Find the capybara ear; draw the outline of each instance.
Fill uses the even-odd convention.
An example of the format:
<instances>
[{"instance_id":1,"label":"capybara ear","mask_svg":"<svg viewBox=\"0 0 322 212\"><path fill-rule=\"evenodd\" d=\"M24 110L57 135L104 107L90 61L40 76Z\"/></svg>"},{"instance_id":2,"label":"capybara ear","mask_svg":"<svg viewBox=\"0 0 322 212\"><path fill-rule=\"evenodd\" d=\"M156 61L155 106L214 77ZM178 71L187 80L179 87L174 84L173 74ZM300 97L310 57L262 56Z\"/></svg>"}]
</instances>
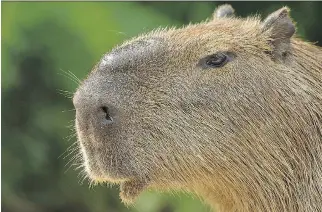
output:
<instances>
[{"instance_id":1,"label":"capybara ear","mask_svg":"<svg viewBox=\"0 0 322 212\"><path fill-rule=\"evenodd\" d=\"M234 10L232 6L228 4L223 4L225 5L221 5L214 11L213 15L213 19L226 17L230 17L234 16Z\"/></svg>"},{"instance_id":2,"label":"capybara ear","mask_svg":"<svg viewBox=\"0 0 322 212\"><path fill-rule=\"evenodd\" d=\"M271 35L272 38L282 38L280 39L289 38L295 33L295 26L292 20L289 15L289 13L290 9L288 7L284 7L270 14L263 22L262 27L263 31L265 31L271 29L272 34Z\"/></svg>"},{"instance_id":3,"label":"capybara ear","mask_svg":"<svg viewBox=\"0 0 322 212\"><path fill-rule=\"evenodd\" d=\"M263 32L267 32L269 33L270 41L273 45L274 47L273 51L274 57L278 57L280 56L284 57L286 56L290 49L290 38L292 37L296 30L295 29L295 25L289 15L289 13L290 9L288 7L284 7L270 14L262 23L262 30Z\"/></svg>"}]
</instances>

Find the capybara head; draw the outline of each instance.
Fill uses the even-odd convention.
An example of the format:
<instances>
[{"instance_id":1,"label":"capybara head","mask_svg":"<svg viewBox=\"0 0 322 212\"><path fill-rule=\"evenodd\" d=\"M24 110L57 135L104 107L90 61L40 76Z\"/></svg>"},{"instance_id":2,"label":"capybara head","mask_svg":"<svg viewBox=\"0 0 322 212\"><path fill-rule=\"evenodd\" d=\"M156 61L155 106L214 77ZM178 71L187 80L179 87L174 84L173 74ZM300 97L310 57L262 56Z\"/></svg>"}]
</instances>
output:
<instances>
[{"instance_id":1,"label":"capybara head","mask_svg":"<svg viewBox=\"0 0 322 212\"><path fill-rule=\"evenodd\" d=\"M205 22L180 28L158 29L128 41L105 54L77 90L73 99L76 110L76 127L86 172L93 181L103 181L121 184L121 199L127 203L132 202L141 191L149 188L164 189L181 189L203 195L208 201L229 202L243 201L242 196L267 199L269 192L255 193L260 187L288 188L284 186L296 176L284 174L297 169L309 146L320 139L318 132L321 128L320 120L311 114L321 115L321 92L316 92L321 86L321 69L317 69L306 77L303 65L315 59L302 49L310 45L293 38L295 27L289 15L289 9L285 7L271 14L263 22L258 17L238 18L234 16L234 10L228 5L223 5L216 10L212 18ZM315 67L321 67L321 49L312 49L316 56ZM305 143L304 139L311 136L311 143ZM316 129L311 123L312 118L316 121ZM270 182L272 177L276 180L275 184Z\"/></svg>"}]
</instances>

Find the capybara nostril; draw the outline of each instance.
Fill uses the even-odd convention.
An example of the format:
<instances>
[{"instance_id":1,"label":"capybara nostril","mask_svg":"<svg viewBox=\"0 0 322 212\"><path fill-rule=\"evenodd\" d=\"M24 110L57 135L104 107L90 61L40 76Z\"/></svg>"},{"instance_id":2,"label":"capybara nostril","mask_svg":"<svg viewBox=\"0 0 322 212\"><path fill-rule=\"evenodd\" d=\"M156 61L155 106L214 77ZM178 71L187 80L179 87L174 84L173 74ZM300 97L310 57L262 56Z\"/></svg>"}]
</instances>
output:
<instances>
[{"instance_id":1,"label":"capybara nostril","mask_svg":"<svg viewBox=\"0 0 322 212\"><path fill-rule=\"evenodd\" d=\"M112 123L113 121L113 119L110 115L108 107L104 106L103 107L102 105L101 110L104 112L106 121L108 121Z\"/></svg>"}]
</instances>

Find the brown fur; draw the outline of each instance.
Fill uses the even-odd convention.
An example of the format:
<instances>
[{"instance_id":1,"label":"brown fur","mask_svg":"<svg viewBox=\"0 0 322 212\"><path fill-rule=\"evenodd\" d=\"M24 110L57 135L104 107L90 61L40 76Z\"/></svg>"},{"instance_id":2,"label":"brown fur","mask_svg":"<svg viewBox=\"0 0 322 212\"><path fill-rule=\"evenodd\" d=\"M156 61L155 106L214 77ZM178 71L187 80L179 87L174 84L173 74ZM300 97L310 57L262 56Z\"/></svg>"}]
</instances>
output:
<instances>
[{"instance_id":1,"label":"brown fur","mask_svg":"<svg viewBox=\"0 0 322 212\"><path fill-rule=\"evenodd\" d=\"M225 5L216 10L212 20L178 29L159 29L125 43L104 56L75 94L74 103L76 110L76 127L86 172L93 181L106 181L121 184L121 198L126 203L131 203L144 189L178 189L198 194L208 203L221 211L322 211L322 52L320 48L293 36L295 28L293 23L289 17L287 8L280 9L263 21L256 17L243 19L234 17L232 7ZM203 68L197 65L201 58L219 51L226 51L234 53L234 58L221 68ZM106 106L113 123L102 122L106 114L100 107Z\"/></svg>"}]
</instances>

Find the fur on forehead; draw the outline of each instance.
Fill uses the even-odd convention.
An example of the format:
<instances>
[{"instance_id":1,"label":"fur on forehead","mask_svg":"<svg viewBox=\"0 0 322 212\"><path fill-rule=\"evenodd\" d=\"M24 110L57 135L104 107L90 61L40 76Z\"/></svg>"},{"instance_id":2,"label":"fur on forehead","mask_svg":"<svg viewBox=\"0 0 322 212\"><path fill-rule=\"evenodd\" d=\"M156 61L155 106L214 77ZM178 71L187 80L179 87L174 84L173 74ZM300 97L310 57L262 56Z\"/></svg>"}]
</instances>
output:
<instances>
[{"instance_id":1,"label":"fur on forehead","mask_svg":"<svg viewBox=\"0 0 322 212\"><path fill-rule=\"evenodd\" d=\"M253 17L241 18L237 18L233 17L222 19L217 19L207 20L203 22L194 24L189 24L180 28L173 27L165 28L158 28L152 31L138 36L122 44L121 46L127 45L137 40L142 40L157 37L164 38L165 42L169 42L169 46L172 43L179 47L184 46L191 44L195 44L202 45L209 42L224 41L227 43L229 42L238 43L240 46L244 43L254 42L258 38L261 40L263 40L260 35L263 34L261 30L261 21L259 16L251 16ZM263 48L267 48L266 46Z\"/></svg>"},{"instance_id":2,"label":"fur on forehead","mask_svg":"<svg viewBox=\"0 0 322 212\"><path fill-rule=\"evenodd\" d=\"M231 5L227 4L222 5L217 7L213 14L213 17L208 18L206 21L194 24L189 24L180 28L173 27L167 28L158 28L150 32L141 35L125 42L120 46L127 45L136 40L148 39L152 37L161 37L166 40L171 41L177 45L181 43L200 41L200 40L205 41L212 38L223 39L234 39L231 41L242 42L249 39L253 40L255 38L260 36L265 37L285 37L284 32L290 37L294 34L295 28L289 16L290 8L284 7L272 13L262 22L259 15L250 16L245 18L236 17L234 13L235 12Z\"/></svg>"},{"instance_id":3,"label":"fur on forehead","mask_svg":"<svg viewBox=\"0 0 322 212\"><path fill-rule=\"evenodd\" d=\"M219 45L233 46L236 48L243 49L243 51L251 50L253 52L264 51L269 52L276 58L282 57L284 53L290 51L289 44L290 39L295 31L295 26L289 15L289 8L284 7L272 13L262 22L259 15L250 16L245 18L235 17L233 8L229 5L222 5L217 8L214 13L214 16L203 22L194 24L189 24L180 28L158 28L148 33L143 34L124 43L120 47L131 44L133 42L141 40L151 40L157 38L162 38L162 44L172 46L172 49L183 50L188 50L192 47L199 47L204 45L212 47Z\"/></svg>"}]
</instances>

